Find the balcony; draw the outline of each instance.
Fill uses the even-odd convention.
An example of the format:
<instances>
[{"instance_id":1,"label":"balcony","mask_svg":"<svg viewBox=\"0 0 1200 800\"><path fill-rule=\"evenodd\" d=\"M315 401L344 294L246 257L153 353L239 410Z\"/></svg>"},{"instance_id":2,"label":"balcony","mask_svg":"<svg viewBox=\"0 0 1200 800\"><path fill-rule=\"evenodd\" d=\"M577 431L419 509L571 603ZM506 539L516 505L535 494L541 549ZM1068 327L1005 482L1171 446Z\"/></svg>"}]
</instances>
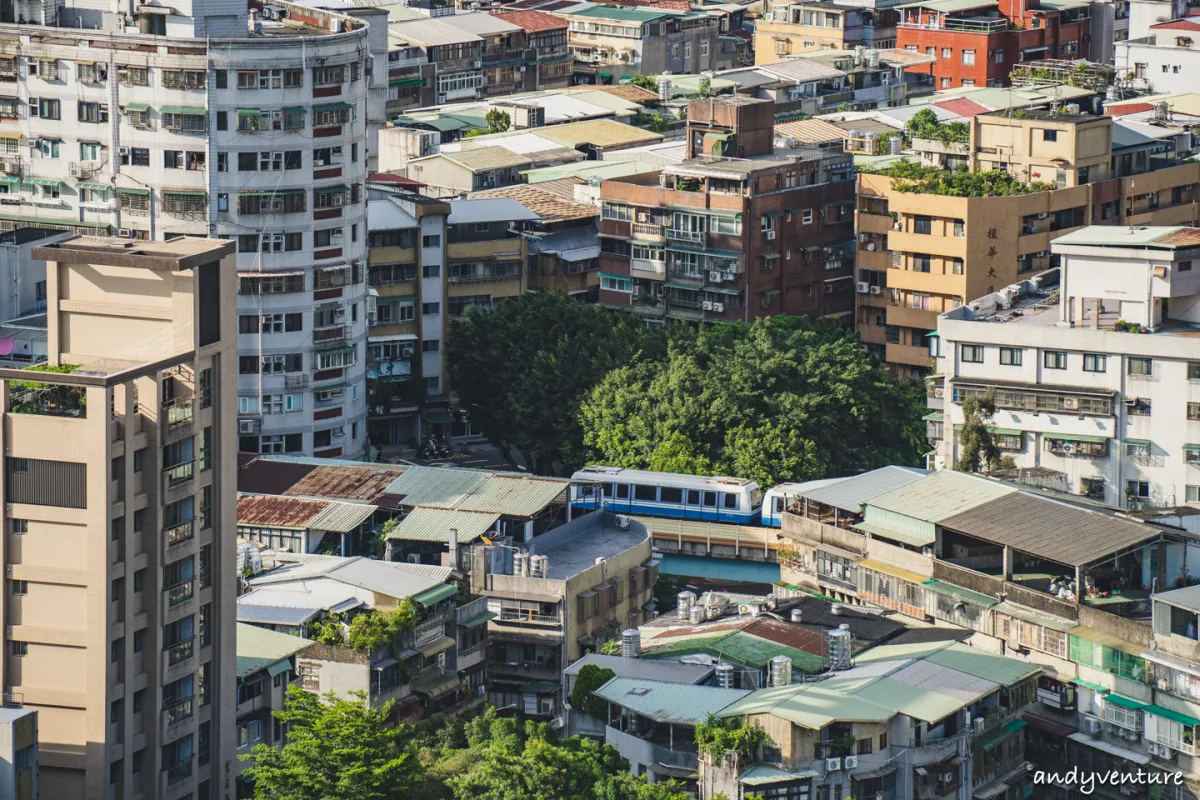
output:
<instances>
[{"instance_id":1,"label":"balcony","mask_svg":"<svg viewBox=\"0 0 1200 800\"><path fill-rule=\"evenodd\" d=\"M194 401L192 397L185 399L176 399L164 402L162 406L163 418L167 421L168 429L191 423L194 417Z\"/></svg>"},{"instance_id":2,"label":"balcony","mask_svg":"<svg viewBox=\"0 0 1200 800\"><path fill-rule=\"evenodd\" d=\"M195 578L178 583L163 590L167 597L168 608L174 607L190 599L194 596L195 586Z\"/></svg>"},{"instance_id":3,"label":"balcony","mask_svg":"<svg viewBox=\"0 0 1200 800\"><path fill-rule=\"evenodd\" d=\"M194 758L189 756L168 767L164 770L167 776L167 785L170 786L178 783L188 778L192 775Z\"/></svg>"},{"instance_id":4,"label":"balcony","mask_svg":"<svg viewBox=\"0 0 1200 800\"><path fill-rule=\"evenodd\" d=\"M897 28L903 28L925 30L942 30L972 33L990 34L1007 30L1009 24L1007 19L1001 18L977 17L965 17L961 18L948 18L934 24L903 21L897 24Z\"/></svg>"},{"instance_id":5,"label":"balcony","mask_svg":"<svg viewBox=\"0 0 1200 800\"><path fill-rule=\"evenodd\" d=\"M686 230L671 228L667 230L667 236L669 240L703 244L705 236L705 231Z\"/></svg>"},{"instance_id":6,"label":"balcony","mask_svg":"<svg viewBox=\"0 0 1200 800\"><path fill-rule=\"evenodd\" d=\"M480 643L465 649L460 649L457 654L457 668L460 672L476 665L486 659L486 643L480 641Z\"/></svg>"},{"instance_id":7,"label":"balcony","mask_svg":"<svg viewBox=\"0 0 1200 800\"><path fill-rule=\"evenodd\" d=\"M187 698L168 700L164 702L164 721L166 726L170 727L186 720L193 716L194 704L194 697L187 697Z\"/></svg>"},{"instance_id":8,"label":"balcony","mask_svg":"<svg viewBox=\"0 0 1200 800\"><path fill-rule=\"evenodd\" d=\"M313 347L324 347L340 345L347 341L350 337L350 327L343 325L336 325L313 329Z\"/></svg>"},{"instance_id":9,"label":"balcony","mask_svg":"<svg viewBox=\"0 0 1200 800\"><path fill-rule=\"evenodd\" d=\"M194 637L182 641L164 648L166 654L168 666L174 666L192 657L194 653L195 641Z\"/></svg>"},{"instance_id":10,"label":"balcony","mask_svg":"<svg viewBox=\"0 0 1200 800\"><path fill-rule=\"evenodd\" d=\"M660 225L643 223L631 223L631 235L635 238L643 240L659 242L665 241L665 231L664 226Z\"/></svg>"},{"instance_id":11,"label":"balcony","mask_svg":"<svg viewBox=\"0 0 1200 800\"><path fill-rule=\"evenodd\" d=\"M492 65L509 61L520 61L524 60L524 48L518 47L506 47L493 45L485 48L483 55L483 60L486 65Z\"/></svg>"},{"instance_id":12,"label":"balcony","mask_svg":"<svg viewBox=\"0 0 1200 800\"><path fill-rule=\"evenodd\" d=\"M170 547L191 540L195 534L195 519L191 519L177 524L166 527L163 531L163 535L167 546Z\"/></svg>"},{"instance_id":13,"label":"balcony","mask_svg":"<svg viewBox=\"0 0 1200 800\"><path fill-rule=\"evenodd\" d=\"M527 609L521 609L501 608L500 614L498 618L500 621L509 622L547 624L558 625L562 623L558 614L545 614L537 613Z\"/></svg>"},{"instance_id":14,"label":"balcony","mask_svg":"<svg viewBox=\"0 0 1200 800\"><path fill-rule=\"evenodd\" d=\"M170 466L165 468L163 472L165 489L174 488L190 481L194 478L195 470L195 461L193 460Z\"/></svg>"},{"instance_id":15,"label":"balcony","mask_svg":"<svg viewBox=\"0 0 1200 800\"><path fill-rule=\"evenodd\" d=\"M310 380L308 374L286 374L284 377L284 387L290 389L298 389L307 388Z\"/></svg>"}]
</instances>

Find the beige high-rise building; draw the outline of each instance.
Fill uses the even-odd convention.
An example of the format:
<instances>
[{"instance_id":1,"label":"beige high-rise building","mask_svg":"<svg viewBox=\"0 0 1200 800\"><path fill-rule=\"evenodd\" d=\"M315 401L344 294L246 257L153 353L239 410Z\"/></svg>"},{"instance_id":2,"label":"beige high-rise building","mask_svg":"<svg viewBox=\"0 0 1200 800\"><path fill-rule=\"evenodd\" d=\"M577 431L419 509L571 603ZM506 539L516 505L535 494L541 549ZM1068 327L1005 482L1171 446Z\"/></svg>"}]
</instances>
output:
<instances>
[{"instance_id":1,"label":"beige high-rise building","mask_svg":"<svg viewBox=\"0 0 1200 800\"><path fill-rule=\"evenodd\" d=\"M7 584L0 598L5 630L0 686L39 715L40 795L45 798L205 799L229 796L224 777L233 757L235 610L233 537L217 535L235 525L236 272L233 243L187 237L164 242L77 237L35 249L33 257L47 262L48 370L0 368L3 533L0 555Z\"/></svg>"}]
</instances>

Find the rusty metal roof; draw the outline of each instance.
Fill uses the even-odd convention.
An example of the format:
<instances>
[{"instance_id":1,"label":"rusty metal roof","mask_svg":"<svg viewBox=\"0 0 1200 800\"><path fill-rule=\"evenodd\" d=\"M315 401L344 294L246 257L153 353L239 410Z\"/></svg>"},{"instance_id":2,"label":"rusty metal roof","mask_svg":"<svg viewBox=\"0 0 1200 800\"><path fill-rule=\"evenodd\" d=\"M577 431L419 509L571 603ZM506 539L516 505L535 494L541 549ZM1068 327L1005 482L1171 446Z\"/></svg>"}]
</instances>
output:
<instances>
[{"instance_id":1,"label":"rusty metal roof","mask_svg":"<svg viewBox=\"0 0 1200 800\"><path fill-rule=\"evenodd\" d=\"M312 521L328 507L329 501L312 500L270 495L256 495L240 495L238 499L237 518L238 524L265 527L280 527L300 529L307 529Z\"/></svg>"},{"instance_id":2,"label":"rusty metal roof","mask_svg":"<svg viewBox=\"0 0 1200 800\"><path fill-rule=\"evenodd\" d=\"M258 494L282 494L316 468L313 464L272 461L255 457L239 469L237 476L237 491Z\"/></svg>"},{"instance_id":3,"label":"rusty metal roof","mask_svg":"<svg viewBox=\"0 0 1200 800\"><path fill-rule=\"evenodd\" d=\"M286 495L375 502L385 491L388 485L403 473L406 467L372 464L360 467L340 466L319 466L312 468L288 488L278 493Z\"/></svg>"}]
</instances>

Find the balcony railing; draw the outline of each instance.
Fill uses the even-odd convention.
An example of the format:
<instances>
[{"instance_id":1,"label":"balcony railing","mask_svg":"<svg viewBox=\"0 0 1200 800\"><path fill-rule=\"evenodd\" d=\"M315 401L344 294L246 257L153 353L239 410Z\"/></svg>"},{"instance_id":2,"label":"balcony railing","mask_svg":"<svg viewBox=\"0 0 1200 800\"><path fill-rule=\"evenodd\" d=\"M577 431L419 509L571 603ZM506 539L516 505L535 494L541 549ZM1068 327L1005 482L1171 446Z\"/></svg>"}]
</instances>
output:
<instances>
[{"instance_id":1,"label":"balcony railing","mask_svg":"<svg viewBox=\"0 0 1200 800\"><path fill-rule=\"evenodd\" d=\"M169 666L173 666L191 657L194 652L195 641L193 637L164 648L167 656Z\"/></svg>"},{"instance_id":2,"label":"balcony railing","mask_svg":"<svg viewBox=\"0 0 1200 800\"><path fill-rule=\"evenodd\" d=\"M163 590L167 594L168 602L168 607L173 607L190 599L194 596L195 584L195 580L191 579L174 585Z\"/></svg>"},{"instance_id":3,"label":"balcony railing","mask_svg":"<svg viewBox=\"0 0 1200 800\"><path fill-rule=\"evenodd\" d=\"M192 460L164 468L164 478L167 488L171 488L182 484L193 479L195 471L195 462Z\"/></svg>"},{"instance_id":4,"label":"balcony railing","mask_svg":"<svg viewBox=\"0 0 1200 800\"><path fill-rule=\"evenodd\" d=\"M179 783L192 775L194 757L189 756L166 768L165 771L167 775L167 785L173 785Z\"/></svg>"},{"instance_id":5,"label":"balcony railing","mask_svg":"<svg viewBox=\"0 0 1200 800\"><path fill-rule=\"evenodd\" d=\"M163 404L163 413L169 427L174 427L189 423L193 420L194 414L194 402L193 398L169 400Z\"/></svg>"},{"instance_id":6,"label":"balcony railing","mask_svg":"<svg viewBox=\"0 0 1200 800\"><path fill-rule=\"evenodd\" d=\"M669 239L690 242L703 243L706 232L700 231L686 230L671 228L667 228L667 235Z\"/></svg>"},{"instance_id":7,"label":"balcony railing","mask_svg":"<svg viewBox=\"0 0 1200 800\"><path fill-rule=\"evenodd\" d=\"M632 223L631 228L632 234L660 238L665 237L665 230L663 225L650 224L646 223Z\"/></svg>"},{"instance_id":8,"label":"balcony railing","mask_svg":"<svg viewBox=\"0 0 1200 800\"><path fill-rule=\"evenodd\" d=\"M348 340L350 333L349 326L340 325L318 328L313 329L313 342L314 346L326 346L340 344Z\"/></svg>"},{"instance_id":9,"label":"balcony railing","mask_svg":"<svg viewBox=\"0 0 1200 800\"><path fill-rule=\"evenodd\" d=\"M195 524L196 520L193 519L166 527L163 532L164 538L168 547L176 545L192 539L195 533Z\"/></svg>"},{"instance_id":10,"label":"balcony railing","mask_svg":"<svg viewBox=\"0 0 1200 800\"><path fill-rule=\"evenodd\" d=\"M306 388L309 384L309 376L306 374L285 374L284 381L285 388L293 389L298 388Z\"/></svg>"},{"instance_id":11,"label":"balcony railing","mask_svg":"<svg viewBox=\"0 0 1200 800\"><path fill-rule=\"evenodd\" d=\"M1006 30L1009 24L1007 19L1001 18L948 18L934 24L909 22L901 21L897 27L930 30L942 30L975 33L991 33Z\"/></svg>"},{"instance_id":12,"label":"balcony railing","mask_svg":"<svg viewBox=\"0 0 1200 800\"><path fill-rule=\"evenodd\" d=\"M532 622L557 624L561 621L557 614L552 615L536 613L530 610L522 609L501 608L499 619L503 621L526 622Z\"/></svg>"},{"instance_id":13,"label":"balcony railing","mask_svg":"<svg viewBox=\"0 0 1200 800\"><path fill-rule=\"evenodd\" d=\"M168 700L164 704L164 715L167 726L173 725L183 721L193 716L194 700L193 696L188 698Z\"/></svg>"}]
</instances>

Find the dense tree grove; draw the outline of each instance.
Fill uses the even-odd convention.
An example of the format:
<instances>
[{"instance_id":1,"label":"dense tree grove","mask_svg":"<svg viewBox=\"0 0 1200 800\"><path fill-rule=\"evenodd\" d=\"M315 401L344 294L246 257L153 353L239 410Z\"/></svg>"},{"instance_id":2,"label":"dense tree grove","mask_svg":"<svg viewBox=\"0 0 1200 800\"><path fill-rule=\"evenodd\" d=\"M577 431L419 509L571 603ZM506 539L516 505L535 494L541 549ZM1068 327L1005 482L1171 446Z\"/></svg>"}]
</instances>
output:
<instances>
[{"instance_id":1,"label":"dense tree grove","mask_svg":"<svg viewBox=\"0 0 1200 800\"><path fill-rule=\"evenodd\" d=\"M524 453L535 472L568 471L585 463L699 474L727 474L753 479L763 486L857 472L889 464L916 464L926 445L921 415L925 412L924 387L917 382L900 382L859 348L856 333L835 327L817 327L800 317L776 317L699 329L680 326L668 332L649 332L631 315L596 309L559 295L531 294L491 311L473 313L452 327L448 354L456 392L489 437L510 442Z\"/></svg>"},{"instance_id":2,"label":"dense tree grove","mask_svg":"<svg viewBox=\"0 0 1200 800\"><path fill-rule=\"evenodd\" d=\"M383 726L392 706L372 711L362 703L315 696L292 687L288 695L288 707L276 717L291 724L288 741L280 750L258 744L249 756L248 776L253 780L256 800L544 800L684 800L688 797L675 784L652 783L628 773L628 765L611 746L580 737L562 740L545 724L499 718L491 707L469 720L435 716L417 725Z\"/></svg>"}]
</instances>

